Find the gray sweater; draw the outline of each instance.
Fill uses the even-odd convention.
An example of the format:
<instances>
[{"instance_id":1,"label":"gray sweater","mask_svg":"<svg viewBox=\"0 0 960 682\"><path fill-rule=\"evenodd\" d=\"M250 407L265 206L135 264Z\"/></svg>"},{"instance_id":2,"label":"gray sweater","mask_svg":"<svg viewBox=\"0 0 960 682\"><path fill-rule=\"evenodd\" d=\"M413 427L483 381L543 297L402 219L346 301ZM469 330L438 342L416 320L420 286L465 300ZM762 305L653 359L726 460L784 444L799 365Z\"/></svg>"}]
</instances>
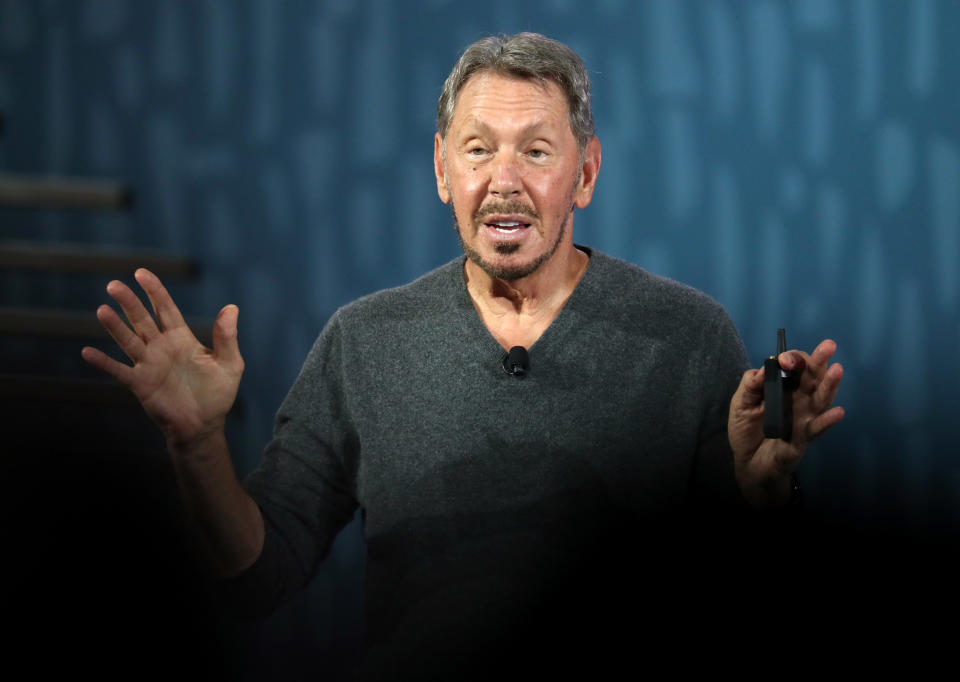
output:
<instances>
[{"instance_id":1,"label":"gray sweater","mask_svg":"<svg viewBox=\"0 0 960 682\"><path fill-rule=\"evenodd\" d=\"M573 586L597 582L596 561L613 546L636 547L633 538L663 538L687 508L739 502L725 430L729 400L748 362L741 341L723 308L702 293L593 250L589 268L559 316L529 350L530 370L524 377L509 376L501 366L505 353L479 319L466 289L462 257L405 286L367 296L337 311L318 338L277 416L274 436L260 464L244 483L263 510L268 536L260 560L232 586L267 611L295 593L309 580L340 529L362 508L367 550L366 609L369 668L392 671L429 661L461 661L466 651L481 653L508 634L551 619L549 605Z\"/></svg>"}]
</instances>

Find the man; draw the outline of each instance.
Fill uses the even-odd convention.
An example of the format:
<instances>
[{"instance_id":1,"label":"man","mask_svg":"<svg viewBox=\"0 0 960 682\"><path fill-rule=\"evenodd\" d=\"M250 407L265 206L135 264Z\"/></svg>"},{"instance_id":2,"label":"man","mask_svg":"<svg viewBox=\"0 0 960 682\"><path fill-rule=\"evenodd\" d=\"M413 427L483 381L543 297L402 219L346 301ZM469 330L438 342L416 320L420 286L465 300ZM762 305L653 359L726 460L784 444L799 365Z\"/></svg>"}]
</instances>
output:
<instances>
[{"instance_id":1,"label":"man","mask_svg":"<svg viewBox=\"0 0 960 682\"><path fill-rule=\"evenodd\" d=\"M742 344L722 308L701 294L573 242L574 212L589 205L601 165L601 146L594 134L586 69L570 48L535 34L480 40L467 49L446 81L439 103L434 161L439 197L451 206L466 256L398 289L374 294L339 310L325 327L277 416L275 434L258 469L241 486L232 469L223 427L244 367L237 343L237 308L227 305L214 323L212 350L197 343L157 277L142 269L134 275L152 303L159 327L132 291L117 281L107 286L133 326L131 331L108 305L96 311L99 319L134 363L131 368L87 347L83 358L129 386L165 433L183 496L231 590L266 611L307 583L337 533L361 507L368 549L366 673L373 677L420 673L460 680L486 660L492 669L521 653L541 652L552 643L584 643L597 615L593 595L606 599L655 593L683 563L674 559L679 521L693 511L779 508L791 501L791 475L809 442L842 418L842 408L831 407L843 370L828 363L836 347L826 340L811 354L787 351L779 362L801 376L793 407L794 425L791 441L763 438L763 371L747 370ZM631 585L638 547L643 547L643 588ZM514 366L504 360L513 347L525 348ZM629 579L609 591L603 576Z\"/></svg>"}]
</instances>

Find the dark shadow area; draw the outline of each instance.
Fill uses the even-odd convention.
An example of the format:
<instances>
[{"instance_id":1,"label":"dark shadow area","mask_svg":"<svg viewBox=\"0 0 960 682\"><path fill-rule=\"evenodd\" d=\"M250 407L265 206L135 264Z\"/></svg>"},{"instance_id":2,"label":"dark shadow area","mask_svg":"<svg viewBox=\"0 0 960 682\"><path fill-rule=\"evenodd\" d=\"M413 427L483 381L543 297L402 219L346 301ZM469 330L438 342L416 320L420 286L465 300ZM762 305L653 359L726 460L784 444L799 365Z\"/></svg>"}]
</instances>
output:
<instances>
[{"instance_id":1,"label":"dark shadow area","mask_svg":"<svg viewBox=\"0 0 960 682\"><path fill-rule=\"evenodd\" d=\"M756 653L801 647L807 664L846 641L842 657L871 652L862 664L875 665L885 645L897 654L936 638L937 624L960 604L956 535L949 528L895 521L896 509L878 510L874 521L817 512L774 518L717 516L692 523L674 519L637 536L636 528L607 521L561 581L545 586L547 596L536 609L518 615L489 648L455 662L459 679L534 679L561 673L592 679L620 670L669 665L678 670L703 671L734 665L745 640ZM310 590L266 621L228 621L216 614L201 558L182 513L171 466L156 428L133 401L78 404L54 399L2 401L7 427L3 481L5 569L4 610L16 633L8 643L13 668L26 665L37 674L93 672L101 679L140 679L185 674L213 680L308 679L332 671L343 674L357 645L353 628L339 640L336 632L317 634L281 625L308 620L327 597Z\"/></svg>"},{"instance_id":2,"label":"dark shadow area","mask_svg":"<svg viewBox=\"0 0 960 682\"><path fill-rule=\"evenodd\" d=\"M99 679L201 678L211 680L315 679L343 675L358 647L356 622L338 629L336 619L311 614L344 611L336 596L324 594L330 576L304 592L297 601L262 621L235 620L219 611L208 566L182 509L172 466L159 430L122 387L101 381L59 383L53 379L20 384L8 373L0 395L5 427L3 470L3 612L13 632L7 640L8 665L42 675L91 673ZM326 623L328 631L320 632L314 622Z\"/></svg>"},{"instance_id":3,"label":"dark shadow area","mask_svg":"<svg viewBox=\"0 0 960 682\"><path fill-rule=\"evenodd\" d=\"M110 679L134 679L172 674L189 666L218 680L225 672L217 625L205 591L200 561L181 511L173 473L160 435L136 403L120 401L109 389L102 389L103 401L76 402L37 395L15 401L6 394L2 403L9 430L5 437L3 515L7 531L4 591L5 612L17 626L8 650L21 667L49 674L89 672Z\"/></svg>"}]
</instances>

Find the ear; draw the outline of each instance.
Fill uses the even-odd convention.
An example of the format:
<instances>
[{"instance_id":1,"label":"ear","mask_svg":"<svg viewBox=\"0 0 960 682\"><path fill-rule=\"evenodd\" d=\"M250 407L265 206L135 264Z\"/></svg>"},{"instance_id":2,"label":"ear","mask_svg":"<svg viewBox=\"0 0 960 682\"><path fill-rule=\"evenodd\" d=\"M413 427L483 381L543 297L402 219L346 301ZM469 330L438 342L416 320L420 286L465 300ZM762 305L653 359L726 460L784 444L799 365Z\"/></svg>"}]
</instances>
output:
<instances>
[{"instance_id":1,"label":"ear","mask_svg":"<svg viewBox=\"0 0 960 682\"><path fill-rule=\"evenodd\" d=\"M447 186L445 165L443 157L443 141L438 131L435 135L434 160L434 164L438 195L443 203L449 204L451 199Z\"/></svg>"},{"instance_id":2,"label":"ear","mask_svg":"<svg viewBox=\"0 0 960 682\"><path fill-rule=\"evenodd\" d=\"M602 159L602 151L599 139L595 136L589 141L585 151L583 165L581 169L580 179L575 194L575 207L582 209L590 204L594 190Z\"/></svg>"}]
</instances>

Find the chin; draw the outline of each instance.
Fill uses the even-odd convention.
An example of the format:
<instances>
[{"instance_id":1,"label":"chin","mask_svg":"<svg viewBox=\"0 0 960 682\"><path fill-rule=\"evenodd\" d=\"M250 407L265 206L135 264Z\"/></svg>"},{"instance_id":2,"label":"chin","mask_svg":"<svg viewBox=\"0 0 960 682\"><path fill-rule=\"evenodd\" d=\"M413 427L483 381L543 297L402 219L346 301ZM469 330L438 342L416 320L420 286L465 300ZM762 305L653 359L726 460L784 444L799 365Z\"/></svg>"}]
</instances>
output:
<instances>
[{"instance_id":1,"label":"chin","mask_svg":"<svg viewBox=\"0 0 960 682\"><path fill-rule=\"evenodd\" d=\"M562 242L570 223L569 219L564 222L555 240L549 248L531 260L524 262L498 263L492 262L481 255L479 251L465 240L456 217L456 211L453 209L454 227L465 253L470 260L491 278L507 281L515 281L531 275L551 259L558 249ZM510 243L503 243L492 246L495 252L494 259L505 260L514 255L522 248L522 244Z\"/></svg>"},{"instance_id":2,"label":"chin","mask_svg":"<svg viewBox=\"0 0 960 682\"><path fill-rule=\"evenodd\" d=\"M492 262L486 259L477 251L467 244L463 243L464 250L469 259L490 277L506 281L515 281L531 275L551 258L556 249L545 252L533 260L524 262Z\"/></svg>"}]
</instances>

